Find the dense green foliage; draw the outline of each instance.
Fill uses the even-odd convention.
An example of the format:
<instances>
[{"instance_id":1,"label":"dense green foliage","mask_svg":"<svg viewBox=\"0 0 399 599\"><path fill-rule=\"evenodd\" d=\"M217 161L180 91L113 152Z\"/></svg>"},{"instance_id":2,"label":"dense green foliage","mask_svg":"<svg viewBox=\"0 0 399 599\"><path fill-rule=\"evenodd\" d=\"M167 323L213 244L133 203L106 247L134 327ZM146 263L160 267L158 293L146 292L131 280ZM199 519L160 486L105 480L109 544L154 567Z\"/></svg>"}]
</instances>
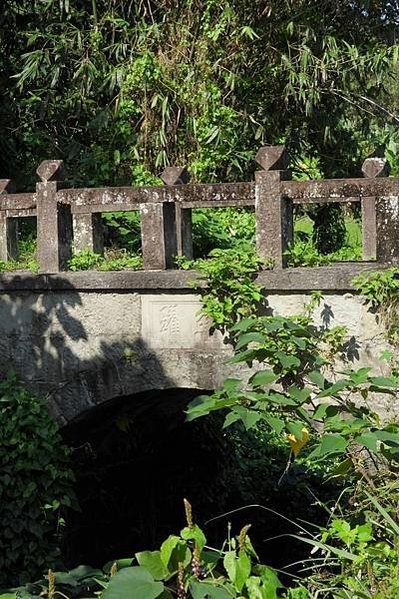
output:
<instances>
[{"instance_id":1,"label":"dense green foliage","mask_svg":"<svg viewBox=\"0 0 399 599\"><path fill-rule=\"evenodd\" d=\"M314 448L312 454L313 459L329 461L332 456L338 456L346 463L346 470L358 468L357 458L358 448L363 447L372 454L381 454L394 471L398 457L399 445L399 429L395 423L382 425L377 414L372 411L369 399L372 393L387 393L396 398L399 384L395 379L371 375L369 367L348 371L335 380L327 377L326 367L332 370L331 357L341 349L344 331L312 326L309 316L295 317L271 316L243 318L229 330L235 337L235 354L230 363L263 366L245 382L235 379L228 379L222 389L211 396L202 397L192 403L188 413L190 420L216 410L229 409L224 426L229 426L240 419L248 430L262 419L279 434L284 432L288 439L293 439L293 451L296 456L312 435ZM365 402L365 406L357 405L355 396L361 396Z\"/></svg>"},{"instance_id":2,"label":"dense green foliage","mask_svg":"<svg viewBox=\"0 0 399 599\"><path fill-rule=\"evenodd\" d=\"M64 158L75 182L106 184L122 182L154 183L153 174L167 164L187 164L196 180L234 179L248 175L256 147L263 143L287 142L294 158L295 175L341 175L356 172L363 157L380 148L397 166L396 149L397 138L395 108L397 47L392 44L399 18L396 2L369 1L351 2L284 0L273 2L195 0L171 2L164 0L126 3L120 0L94 0L90 3L49 0L26 2L11 0L1 6L0 60L2 101L0 137L2 175L16 175L22 184L30 183L36 166L44 157Z\"/></svg>"},{"instance_id":3,"label":"dense green foliage","mask_svg":"<svg viewBox=\"0 0 399 599\"><path fill-rule=\"evenodd\" d=\"M0 534L0 585L25 582L36 576L46 568L55 566L59 559L59 538L62 532L62 516L64 511L73 504L74 498L72 489L73 477L68 465L68 450L62 443L56 424L49 414L45 405L36 396L19 386L13 377L0 383Z\"/></svg>"},{"instance_id":4,"label":"dense green foliage","mask_svg":"<svg viewBox=\"0 0 399 599\"><path fill-rule=\"evenodd\" d=\"M237 597L244 599L275 599L279 597L289 599L308 599L309 595L304 587L300 586L286 590L274 570L260 563L252 544L248 535L249 525L245 526L237 537L229 536L220 549L208 548L206 537L198 525L193 522L190 504L185 500L187 524L178 535L170 535L162 544L159 550L137 552L134 557L122 559L106 564L102 570L81 566L69 572L58 572L48 571L47 579L0 595L0 599L18 599L21 592L26 599L36 599L44 595L51 599L58 594L69 599L85 596L96 597L100 592L103 599L171 599L175 596L179 599L229 599Z\"/></svg>"},{"instance_id":5,"label":"dense green foliage","mask_svg":"<svg viewBox=\"0 0 399 599\"><path fill-rule=\"evenodd\" d=\"M224 429L240 421L248 431L262 422L276 434L284 436L292 449L283 478L295 460L309 446L311 451L307 458L324 466L326 474L345 479L348 486L346 492L354 497L346 504L339 502L331 513L329 526L302 538L322 556L309 559L307 587L313 591L331 593L331 597L396 597L399 574L397 568L399 533L396 510L399 440L398 422L381 422L380 416L373 410L371 401L375 393L391 395L393 401L398 398L399 382L396 369L391 377L373 376L368 368L335 372L334 359L346 360L345 328L330 329L326 323L316 326L312 321L312 314L320 302L320 294L314 294L302 315L290 317L252 315L229 324L228 331L235 355L228 361L235 364L246 364L257 369L247 380L227 379L222 388L211 395L199 397L190 404L187 415L190 421L217 411L225 413ZM389 299L396 302L396 270L367 276L357 283L376 303ZM229 318L229 310L225 311L225 287L213 280L212 296L216 323L220 317L220 310ZM207 308L206 291L203 312L212 315Z\"/></svg>"}]
</instances>

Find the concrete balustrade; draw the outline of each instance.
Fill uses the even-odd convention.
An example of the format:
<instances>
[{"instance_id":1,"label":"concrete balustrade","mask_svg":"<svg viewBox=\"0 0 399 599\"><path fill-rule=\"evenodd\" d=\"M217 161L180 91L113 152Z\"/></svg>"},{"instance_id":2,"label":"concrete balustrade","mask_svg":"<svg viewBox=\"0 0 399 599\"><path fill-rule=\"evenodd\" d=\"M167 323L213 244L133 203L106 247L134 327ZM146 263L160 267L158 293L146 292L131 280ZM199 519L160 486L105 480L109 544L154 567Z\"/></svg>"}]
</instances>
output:
<instances>
[{"instance_id":1,"label":"concrete balustrade","mask_svg":"<svg viewBox=\"0 0 399 599\"><path fill-rule=\"evenodd\" d=\"M39 268L41 273L57 273L65 270L73 250L90 249L101 254L104 248L102 212L140 210L143 261L145 270L161 270L172 269L175 255L192 256L192 208L205 208L254 206L256 216L256 243L259 256L273 258L276 268L284 268L286 264L286 252L293 237L293 208L294 204L359 202L361 206L363 238L363 259L381 264L399 264L399 178L388 177L387 163L381 158L367 158L362 167L363 178L304 181L292 181L288 168L288 157L284 146L264 146L258 152L255 159L261 168L255 175L255 182L211 184L191 184L185 167L168 167L162 174L163 186L141 187L75 188L68 186L62 160L46 160L36 169L40 180L34 193L15 193L10 180L0 180L0 259L4 261L16 258L18 253L18 218L34 215L37 219Z\"/></svg>"}]
</instances>

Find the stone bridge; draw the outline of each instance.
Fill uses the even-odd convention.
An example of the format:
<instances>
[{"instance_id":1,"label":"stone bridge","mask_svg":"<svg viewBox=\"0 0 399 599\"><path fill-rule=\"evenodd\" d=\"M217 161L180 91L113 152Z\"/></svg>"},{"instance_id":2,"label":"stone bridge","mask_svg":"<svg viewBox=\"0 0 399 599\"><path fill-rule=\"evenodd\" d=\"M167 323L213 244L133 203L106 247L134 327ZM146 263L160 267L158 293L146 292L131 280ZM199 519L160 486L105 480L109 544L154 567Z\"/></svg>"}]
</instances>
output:
<instances>
[{"instance_id":1,"label":"stone bridge","mask_svg":"<svg viewBox=\"0 0 399 599\"><path fill-rule=\"evenodd\" d=\"M241 374L224 362L232 350L218 334L210 335L208 322L199 316L200 294L194 292L191 284L197 275L192 272L171 270L146 272L91 272L33 275L25 273L3 274L0 278L0 375L15 370L18 378L47 398L52 412L60 424L66 424L82 416L94 407L116 398L126 397L126 401L134 401L134 396L145 391L172 389L212 390L218 387L226 376ZM347 326L352 340L352 358L356 364L370 365L378 369L377 360L384 345L383 331L358 295L352 290L351 279L360 272L377 268L372 264L363 263L327 267L286 269L264 272L258 277L266 289L271 310L288 315L300 312L313 289L323 291L324 299L318 318L330 319L331 325L342 324Z\"/></svg>"},{"instance_id":2,"label":"stone bridge","mask_svg":"<svg viewBox=\"0 0 399 599\"><path fill-rule=\"evenodd\" d=\"M285 314L299 313L312 290L324 291L325 301L318 318L347 326L351 337L351 359L377 367L376 361L383 345L383 332L360 298L354 294L351 281L358 272L399 264L399 178L389 177L386 162L379 158L367 158L363 164L361 178L308 181L292 181L288 168L288 157L283 145L259 148L256 159L260 168L251 182L211 184L190 184L184 167L168 167L161 176L165 185L152 187L72 188L65 179L62 160L46 160L37 168L39 180L35 192L15 193L11 179L0 180L0 260L6 261L18 255L18 221L25 217L36 218L39 276L23 272L0 276L0 375L15 370L19 378L47 397L54 416L63 424L78 418L96 405L121 397L131 398L145 391L171 389L211 390L219 386L226 376L238 373L225 363L231 349L218 334L209 334L209 322L199 317L200 294L192 292L195 273L172 270L176 254L192 257L192 208L248 207L254 211L256 223L256 248L259 256L272 259L275 269L259 275L260 282L266 289L271 310ZM288 248L293 239L294 205L337 203L357 203L362 222L363 261L320 268L286 268ZM101 253L104 245L102 213L133 210L140 212L143 271L111 273L91 272L71 273L67 271L72 251L87 249Z\"/></svg>"}]
</instances>

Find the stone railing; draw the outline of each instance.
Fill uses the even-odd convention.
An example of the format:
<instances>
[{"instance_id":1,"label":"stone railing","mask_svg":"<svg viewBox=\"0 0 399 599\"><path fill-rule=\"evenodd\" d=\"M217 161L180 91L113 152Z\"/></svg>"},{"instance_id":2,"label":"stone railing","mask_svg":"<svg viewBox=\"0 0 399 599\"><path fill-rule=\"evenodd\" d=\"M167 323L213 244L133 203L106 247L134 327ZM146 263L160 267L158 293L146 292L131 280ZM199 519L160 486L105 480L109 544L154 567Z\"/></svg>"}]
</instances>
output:
<instances>
[{"instance_id":1,"label":"stone railing","mask_svg":"<svg viewBox=\"0 0 399 599\"><path fill-rule=\"evenodd\" d=\"M399 263L399 178L388 177L385 161L379 158L366 159L362 167L364 178L303 181L292 181L288 169L288 159L284 146L261 147L255 158L262 170L255 172L255 182L214 184L189 184L189 176L184 167L167 167L161 176L165 186L140 187L70 188L65 181L62 161L52 160L42 162L36 171L41 181L37 184L35 193L14 193L11 180L0 180L0 259L5 261L18 256L18 218L32 216L37 217L38 256L40 273L55 273L66 269L73 247L77 250L88 248L101 253L103 249L103 229L100 214L111 211L140 211L142 250L145 270L164 270L173 267L174 255L192 256L191 208L202 208L254 206L256 215L256 236L257 250L260 256L273 258L277 267L285 267L287 249L293 237L293 204L361 202L363 241L363 259L384 264Z\"/></svg>"}]
</instances>

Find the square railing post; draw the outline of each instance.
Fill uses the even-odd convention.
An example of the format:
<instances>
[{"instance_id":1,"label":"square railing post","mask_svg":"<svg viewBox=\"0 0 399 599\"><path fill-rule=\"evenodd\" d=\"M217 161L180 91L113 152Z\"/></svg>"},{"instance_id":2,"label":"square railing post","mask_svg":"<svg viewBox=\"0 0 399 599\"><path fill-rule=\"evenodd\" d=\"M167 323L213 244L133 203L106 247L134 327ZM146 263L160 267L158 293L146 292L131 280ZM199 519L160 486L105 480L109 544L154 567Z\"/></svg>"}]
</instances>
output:
<instances>
[{"instance_id":1,"label":"square railing post","mask_svg":"<svg viewBox=\"0 0 399 599\"><path fill-rule=\"evenodd\" d=\"M63 179L63 162L59 160L49 160L41 163L37 170L37 174L41 178L41 182L36 185L37 219L38 258L39 264L39 273L55 273L67 269L68 260L72 257L72 221L71 206L57 200L57 193L59 184Z\"/></svg>"},{"instance_id":2,"label":"square railing post","mask_svg":"<svg viewBox=\"0 0 399 599\"><path fill-rule=\"evenodd\" d=\"M144 266L144 270L162 270L173 268L173 260L177 253L176 227L175 202L159 202L155 203L150 203L140 204L142 251Z\"/></svg>"},{"instance_id":3,"label":"square railing post","mask_svg":"<svg viewBox=\"0 0 399 599\"><path fill-rule=\"evenodd\" d=\"M293 211L292 200L281 195L280 186L280 181L290 178L290 174L287 170L288 158L284 146L270 146L261 148L256 155L256 160L263 170L255 172L255 204L256 226L256 245L258 255L262 258L272 258L276 267L282 268L286 266L287 259L286 252L293 238Z\"/></svg>"},{"instance_id":4,"label":"square railing post","mask_svg":"<svg viewBox=\"0 0 399 599\"><path fill-rule=\"evenodd\" d=\"M6 211L0 210L0 259L4 262L17 258L19 253L18 242L18 218L11 218L6 216ZM0 195L4 195L8 193L11 193L15 190L11 181L12 180L7 179L3 180L0 180Z\"/></svg>"},{"instance_id":5,"label":"square railing post","mask_svg":"<svg viewBox=\"0 0 399 599\"><path fill-rule=\"evenodd\" d=\"M362 221L363 243L363 259L375 259L378 263L399 264L399 195L390 196L385 196L367 197L362 198ZM379 158L369 158L364 161L362 168L363 175L368 178L383 177L389 175L389 168L385 159Z\"/></svg>"},{"instance_id":6,"label":"square railing post","mask_svg":"<svg viewBox=\"0 0 399 599\"><path fill-rule=\"evenodd\" d=\"M185 256L191 260L193 257L192 221L192 212L191 208L184 208L181 202L176 202L175 207L176 227L177 256ZM165 184L170 186L188 184L190 177L185 167L166 167L161 176L161 177Z\"/></svg>"},{"instance_id":7,"label":"square railing post","mask_svg":"<svg viewBox=\"0 0 399 599\"><path fill-rule=\"evenodd\" d=\"M73 242L74 250L78 252L87 249L102 255L104 251L104 233L101 213L89 213L85 214L73 214Z\"/></svg>"}]
</instances>

